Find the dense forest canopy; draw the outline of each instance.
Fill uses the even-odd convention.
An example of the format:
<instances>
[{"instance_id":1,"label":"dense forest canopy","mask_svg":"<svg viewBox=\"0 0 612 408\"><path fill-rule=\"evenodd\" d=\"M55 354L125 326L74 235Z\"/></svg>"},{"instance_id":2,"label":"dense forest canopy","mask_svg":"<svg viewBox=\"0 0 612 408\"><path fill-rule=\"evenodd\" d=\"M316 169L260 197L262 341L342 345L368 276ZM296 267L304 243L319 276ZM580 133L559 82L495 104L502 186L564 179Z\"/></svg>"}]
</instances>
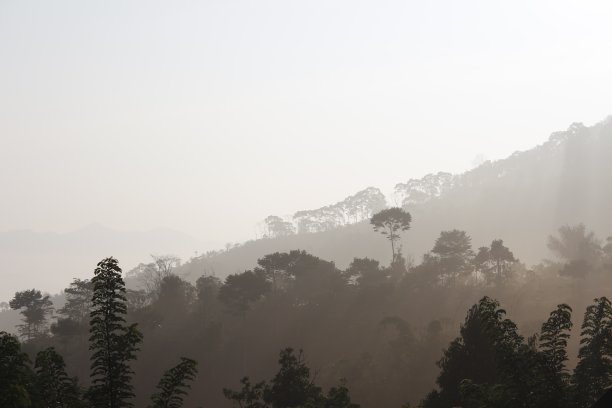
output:
<instances>
[{"instance_id":1,"label":"dense forest canopy","mask_svg":"<svg viewBox=\"0 0 612 408\"><path fill-rule=\"evenodd\" d=\"M180 274L180 259L162 255L130 272L131 287L126 287L116 258L101 260L91 279L76 279L65 289L65 302L54 310L49 297L34 289L17 292L9 305L22 314L17 336L1 333L2 385L6 406L25 407L135 406L174 407L184 406L289 407L335 408L420 406L424 408L465 407L590 407L612 382L612 307L606 295L612 288L612 237L602 241L583 224L563 226L548 237L548 246L556 259L527 268L504 240L493 236L489 244L474 249L471 236L463 230L442 231L419 263L407 263L400 249L393 249L394 261L388 266L372 258L355 258L345 269L302 250L271 253L259 259L251 269L220 279L206 272L192 282ZM372 235L388 243L413 232L408 228L412 219L407 211L397 208L372 215ZM375 234L378 225L388 226L388 235Z\"/></svg>"}]
</instances>

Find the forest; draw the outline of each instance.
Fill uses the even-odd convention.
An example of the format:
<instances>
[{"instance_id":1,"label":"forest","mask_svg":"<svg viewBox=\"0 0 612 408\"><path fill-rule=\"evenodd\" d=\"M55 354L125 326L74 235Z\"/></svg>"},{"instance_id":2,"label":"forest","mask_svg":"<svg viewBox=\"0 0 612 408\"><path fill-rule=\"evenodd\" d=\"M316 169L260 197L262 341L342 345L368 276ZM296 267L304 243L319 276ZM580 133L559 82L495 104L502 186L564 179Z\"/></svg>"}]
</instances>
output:
<instances>
[{"instance_id":1,"label":"forest","mask_svg":"<svg viewBox=\"0 0 612 408\"><path fill-rule=\"evenodd\" d=\"M172 256L154 256L152 261L124 274L116 258L101 259L90 279L75 279L65 288L63 304L54 304L49 296L34 288L16 293L8 305L23 317L16 334L0 333L0 407L174 407L307 408L407 407L440 408L531 407L590 408L612 382L612 305L606 295L612 287L612 237L602 241L583 224L563 226L547 238L547 245L554 258L528 268L499 236L477 247L466 230L442 231L418 264L404 258L400 237L411 232L412 215L404 209L395 206L377 212L370 219L371 232L387 242L392 261L387 266L372 258L355 258L346 269L301 250L271 253L259 259L251 269L227 276L224 280L206 272L194 280L178 274L180 260Z\"/></svg>"}]
</instances>

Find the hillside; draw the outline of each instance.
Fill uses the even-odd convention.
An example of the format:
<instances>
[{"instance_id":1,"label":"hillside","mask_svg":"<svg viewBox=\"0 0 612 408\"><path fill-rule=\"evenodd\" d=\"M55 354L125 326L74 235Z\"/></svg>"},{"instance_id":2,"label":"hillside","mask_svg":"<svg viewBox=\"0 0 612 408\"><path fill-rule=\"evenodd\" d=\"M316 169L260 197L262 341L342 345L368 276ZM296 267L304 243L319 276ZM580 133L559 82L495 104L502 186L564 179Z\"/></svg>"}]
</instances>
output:
<instances>
[{"instance_id":1,"label":"hillside","mask_svg":"<svg viewBox=\"0 0 612 408\"><path fill-rule=\"evenodd\" d=\"M575 122L565 131L553 133L547 142L530 150L515 153L506 159L493 162L486 162L474 169L459 175L440 173L396 184L394 201L400 203L413 214L413 228L405 234L402 242L404 254L417 261L431 248L441 230L464 229L472 236L474 248L498 238L502 239L528 264L536 263L548 255L546 244L547 236L563 225L583 222L602 239L612 234L612 188L612 117L590 127ZM317 256L335 261L339 267L344 267L356 256L368 256L386 263L390 260L390 251L383 237L373 232L366 219L353 224L345 224L328 229L318 226L315 233L299 233L251 241L226 251L201 256L184 265L181 272L194 278L206 272L221 276L252 268L259 257L272 252L299 248L310 252ZM297 212L295 219L305 212Z\"/></svg>"}]
</instances>

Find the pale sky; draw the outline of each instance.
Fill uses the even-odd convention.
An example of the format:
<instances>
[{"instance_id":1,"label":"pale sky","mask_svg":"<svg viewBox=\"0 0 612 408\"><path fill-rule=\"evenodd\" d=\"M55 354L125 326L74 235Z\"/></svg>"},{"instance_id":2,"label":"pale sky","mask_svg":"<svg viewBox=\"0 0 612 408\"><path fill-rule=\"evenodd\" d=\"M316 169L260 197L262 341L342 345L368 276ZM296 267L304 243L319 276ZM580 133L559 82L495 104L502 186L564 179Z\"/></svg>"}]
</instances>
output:
<instances>
[{"instance_id":1,"label":"pale sky","mask_svg":"<svg viewBox=\"0 0 612 408\"><path fill-rule=\"evenodd\" d=\"M496 159L544 142L552 131L563 130L576 120L591 126L612 113L612 1L355 1L291 1L126 1L0 0L0 230L27 229L64 232L95 222L119 229L136 230L166 227L184 231L204 241L235 242L255 237L255 224L270 214L283 214L333 203L365 187L376 186L389 193L395 183L440 170L455 172L467 170L477 154Z\"/></svg>"}]
</instances>

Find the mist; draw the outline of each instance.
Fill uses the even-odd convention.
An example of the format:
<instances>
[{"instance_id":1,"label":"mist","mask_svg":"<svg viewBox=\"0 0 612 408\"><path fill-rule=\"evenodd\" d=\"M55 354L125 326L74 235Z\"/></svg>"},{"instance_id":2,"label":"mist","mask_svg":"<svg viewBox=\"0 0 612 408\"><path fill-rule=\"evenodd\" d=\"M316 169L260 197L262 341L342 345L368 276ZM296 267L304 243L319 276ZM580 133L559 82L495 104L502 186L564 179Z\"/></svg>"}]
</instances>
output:
<instances>
[{"instance_id":1,"label":"mist","mask_svg":"<svg viewBox=\"0 0 612 408\"><path fill-rule=\"evenodd\" d=\"M420 3L395 1L227 2L23 2L8 0L0 8L0 407L117 407L366 408L603 407L612 396L612 307L608 298L612 285L612 95L611 4L603 1L494 4L481 1Z\"/></svg>"}]
</instances>

